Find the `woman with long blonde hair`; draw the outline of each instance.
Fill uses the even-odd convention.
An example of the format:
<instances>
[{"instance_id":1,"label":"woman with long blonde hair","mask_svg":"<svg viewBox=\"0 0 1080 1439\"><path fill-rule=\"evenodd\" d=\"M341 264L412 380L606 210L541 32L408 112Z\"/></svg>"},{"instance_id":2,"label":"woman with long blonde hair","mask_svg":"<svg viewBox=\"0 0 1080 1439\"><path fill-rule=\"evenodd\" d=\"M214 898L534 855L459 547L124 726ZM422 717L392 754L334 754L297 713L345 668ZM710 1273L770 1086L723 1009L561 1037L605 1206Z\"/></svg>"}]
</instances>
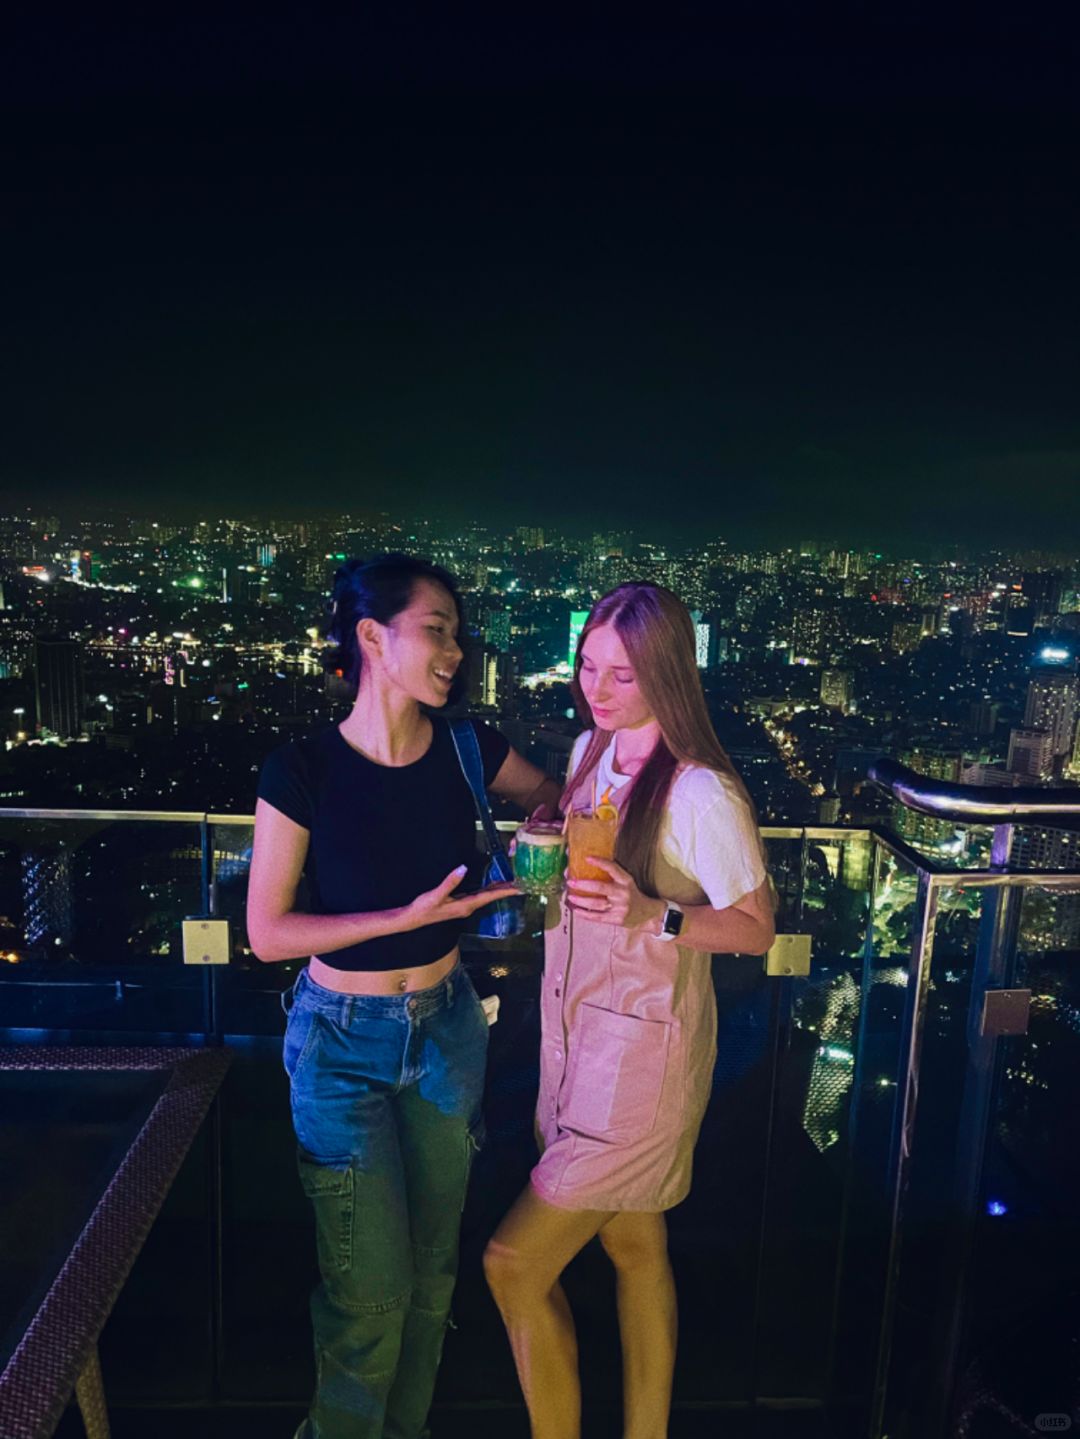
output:
<instances>
[{"instance_id":1,"label":"woman with long blonde hair","mask_svg":"<svg viewBox=\"0 0 1080 1439\"><path fill-rule=\"evenodd\" d=\"M527 1187L502 1222L484 1254L487 1278L506 1325L536 1439L576 1439L580 1432L580 1391L574 1323L559 1275L574 1256L597 1234L615 1269L622 1354L625 1439L661 1439L667 1432L676 1341L676 1304L664 1214L689 1192L693 1150L709 1096L716 1049L716 1015L709 956L713 953L764 953L774 939L773 904L753 807L709 720L696 665L693 624L685 606L669 591L653 584L629 582L596 603L578 642L573 692L586 729L575 744L562 800L564 812L588 810L593 797L607 795L620 814L615 860L595 860L605 880L569 880L560 907L549 907L542 995L542 1048L537 1127L543 1150Z\"/></svg>"}]
</instances>

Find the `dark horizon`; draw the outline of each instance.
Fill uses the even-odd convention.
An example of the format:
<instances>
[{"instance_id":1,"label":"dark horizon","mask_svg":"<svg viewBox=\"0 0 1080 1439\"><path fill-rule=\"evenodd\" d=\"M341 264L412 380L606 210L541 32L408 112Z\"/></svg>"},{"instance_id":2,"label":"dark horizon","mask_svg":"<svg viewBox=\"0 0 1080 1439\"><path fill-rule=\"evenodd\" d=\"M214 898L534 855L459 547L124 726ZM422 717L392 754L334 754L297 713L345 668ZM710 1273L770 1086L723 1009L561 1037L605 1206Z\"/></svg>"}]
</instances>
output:
<instances>
[{"instance_id":1,"label":"dark horizon","mask_svg":"<svg viewBox=\"0 0 1080 1439\"><path fill-rule=\"evenodd\" d=\"M555 541L587 542L595 535L627 535L635 543L649 542L687 553L717 541L734 553L796 552L802 544L916 563L1007 563L1029 555L1064 569L1080 563L1078 548L1058 536L1032 542L1017 536L980 539L950 538L928 534L897 537L888 526L860 537L814 525L780 534L740 527L706 528L699 524L683 528L630 521L617 525L601 514L592 520L579 513L564 520L536 511L477 516L466 508L437 516L414 509L410 512L390 501L384 505L354 505L340 509L284 502L238 504L226 501L150 503L144 497L129 505L65 497L4 505L0 494L0 519L26 522L52 516L66 536L75 540L82 525L88 529L113 522L158 522L184 529L200 523L232 521L268 532L275 524L290 525L304 522L337 528L340 533L389 525L402 531L403 537L426 524L433 526L433 538L442 541L473 528L512 540L516 530L535 528L545 532L547 548Z\"/></svg>"}]
</instances>

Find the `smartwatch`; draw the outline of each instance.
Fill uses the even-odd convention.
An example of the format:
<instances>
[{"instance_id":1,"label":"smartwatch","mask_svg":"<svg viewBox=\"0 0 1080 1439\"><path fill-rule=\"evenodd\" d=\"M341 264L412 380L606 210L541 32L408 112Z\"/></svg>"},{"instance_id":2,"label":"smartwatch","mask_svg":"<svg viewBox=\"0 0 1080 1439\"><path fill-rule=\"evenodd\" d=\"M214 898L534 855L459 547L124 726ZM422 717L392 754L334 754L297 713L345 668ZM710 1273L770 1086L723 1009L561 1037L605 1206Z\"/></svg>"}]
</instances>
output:
<instances>
[{"instance_id":1,"label":"smartwatch","mask_svg":"<svg viewBox=\"0 0 1080 1439\"><path fill-rule=\"evenodd\" d=\"M661 941L672 941L678 938L682 930L684 919L684 912L678 904L670 900L665 902L666 907L661 922L660 931L658 937Z\"/></svg>"}]
</instances>

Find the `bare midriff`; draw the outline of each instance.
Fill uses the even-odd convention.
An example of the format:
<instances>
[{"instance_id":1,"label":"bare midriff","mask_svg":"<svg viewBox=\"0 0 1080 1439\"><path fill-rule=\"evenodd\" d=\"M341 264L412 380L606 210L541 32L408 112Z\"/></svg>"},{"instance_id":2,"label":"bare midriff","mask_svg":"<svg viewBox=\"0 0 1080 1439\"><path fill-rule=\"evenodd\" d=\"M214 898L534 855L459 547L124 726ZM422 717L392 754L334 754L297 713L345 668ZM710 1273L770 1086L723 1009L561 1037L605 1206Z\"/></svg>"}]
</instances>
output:
<instances>
[{"instance_id":1,"label":"bare midriff","mask_svg":"<svg viewBox=\"0 0 1080 1439\"><path fill-rule=\"evenodd\" d=\"M382 971L356 971L335 969L313 955L309 962L308 971L311 979L321 986L339 993L363 995L386 996L412 992L432 987L446 977L459 961L459 951L456 946L450 952L430 964L398 970Z\"/></svg>"}]
</instances>

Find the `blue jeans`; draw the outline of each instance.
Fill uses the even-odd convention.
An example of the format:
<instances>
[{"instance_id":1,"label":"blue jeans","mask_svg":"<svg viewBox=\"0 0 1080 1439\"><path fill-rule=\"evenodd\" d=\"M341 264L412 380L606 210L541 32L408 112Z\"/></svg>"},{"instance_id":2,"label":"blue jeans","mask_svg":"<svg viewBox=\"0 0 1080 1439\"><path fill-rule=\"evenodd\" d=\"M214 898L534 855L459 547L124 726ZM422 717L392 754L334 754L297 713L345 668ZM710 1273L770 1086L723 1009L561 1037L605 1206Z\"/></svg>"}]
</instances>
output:
<instances>
[{"instance_id":1,"label":"blue jeans","mask_svg":"<svg viewBox=\"0 0 1080 1439\"><path fill-rule=\"evenodd\" d=\"M316 984L304 970L283 1002L288 1017L284 1045L301 1182L314 1207L321 1281L311 1301L317 1369L316 1393L307 1420L312 1439L418 1439L425 1429L456 1277L460 1223L472 1158L482 1139L481 1105L488 1036L487 1019L465 970L459 965L438 986L391 997L343 995Z\"/></svg>"}]
</instances>

